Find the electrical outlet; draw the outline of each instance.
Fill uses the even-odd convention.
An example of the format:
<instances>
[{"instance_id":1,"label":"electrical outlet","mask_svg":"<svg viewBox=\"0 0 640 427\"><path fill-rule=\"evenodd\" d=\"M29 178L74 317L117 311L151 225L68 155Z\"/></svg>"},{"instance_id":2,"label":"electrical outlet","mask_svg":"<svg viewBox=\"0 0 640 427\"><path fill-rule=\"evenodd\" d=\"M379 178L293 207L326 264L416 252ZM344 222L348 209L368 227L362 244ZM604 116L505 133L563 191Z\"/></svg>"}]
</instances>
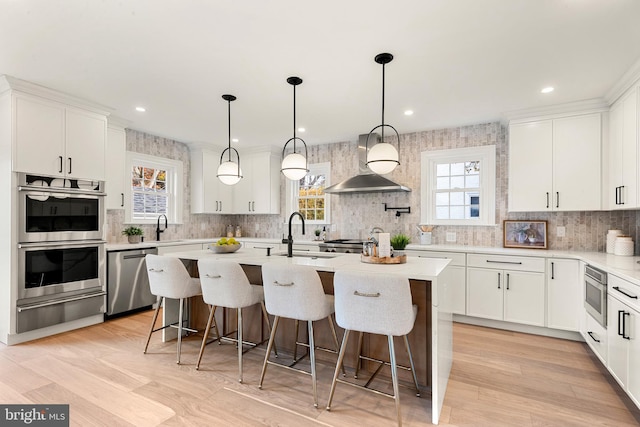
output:
<instances>
[{"instance_id":1,"label":"electrical outlet","mask_svg":"<svg viewBox=\"0 0 640 427\"><path fill-rule=\"evenodd\" d=\"M456 232L446 232L446 242L455 242L456 240Z\"/></svg>"},{"instance_id":2,"label":"electrical outlet","mask_svg":"<svg viewBox=\"0 0 640 427\"><path fill-rule=\"evenodd\" d=\"M331 231L334 232L338 229L337 228L336 224L331 224Z\"/></svg>"},{"instance_id":3,"label":"electrical outlet","mask_svg":"<svg viewBox=\"0 0 640 427\"><path fill-rule=\"evenodd\" d=\"M257 223L255 223L254 229L255 233L258 233L259 229L259 224Z\"/></svg>"},{"instance_id":4,"label":"electrical outlet","mask_svg":"<svg viewBox=\"0 0 640 427\"><path fill-rule=\"evenodd\" d=\"M409 224L405 224L405 232L409 232Z\"/></svg>"},{"instance_id":5,"label":"electrical outlet","mask_svg":"<svg viewBox=\"0 0 640 427\"><path fill-rule=\"evenodd\" d=\"M565 237L566 234L566 230L564 226L558 226L557 229L556 233L557 237Z\"/></svg>"}]
</instances>

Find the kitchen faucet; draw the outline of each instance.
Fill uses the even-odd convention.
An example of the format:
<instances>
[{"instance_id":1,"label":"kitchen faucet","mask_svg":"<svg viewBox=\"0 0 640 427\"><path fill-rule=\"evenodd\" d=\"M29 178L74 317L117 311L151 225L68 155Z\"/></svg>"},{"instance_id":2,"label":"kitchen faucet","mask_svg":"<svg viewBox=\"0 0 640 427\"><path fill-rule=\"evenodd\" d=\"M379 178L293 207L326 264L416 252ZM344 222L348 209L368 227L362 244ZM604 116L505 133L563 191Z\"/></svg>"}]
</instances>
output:
<instances>
[{"instance_id":1,"label":"kitchen faucet","mask_svg":"<svg viewBox=\"0 0 640 427\"><path fill-rule=\"evenodd\" d=\"M158 241L160 241L160 233L164 232L167 229L168 225L168 221L166 215L162 214L160 215L159 215L157 220L156 239ZM161 230L160 227L160 220L163 216L165 221L164 227L165 228Z\"/></svg>"},{"instance_id":2,"label":"kitchen faucet","mask_svg":"<svg viewBox=\"0 0 640 427\"><path fill-rule=\"evenodd\" d=\"M302 234L305 235L305 221L303 216L300 212L296 211L291 214L289 220L288 231L288 235L287 239L283 239L281 243L287 243L287 257L292 257L293 246L292 227L292 220L295 215L299 216L302 222Z\"/></svg>"}]
</instances>

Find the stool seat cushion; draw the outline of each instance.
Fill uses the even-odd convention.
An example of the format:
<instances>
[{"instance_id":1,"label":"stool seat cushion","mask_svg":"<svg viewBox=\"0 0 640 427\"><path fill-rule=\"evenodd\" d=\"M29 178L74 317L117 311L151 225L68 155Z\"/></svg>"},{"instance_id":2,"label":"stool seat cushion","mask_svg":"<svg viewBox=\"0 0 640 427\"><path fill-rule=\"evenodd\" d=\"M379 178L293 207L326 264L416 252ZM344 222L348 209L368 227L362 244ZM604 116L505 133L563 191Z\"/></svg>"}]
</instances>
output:
<instances>
[{"instance_id":1,"label":"stool seat cushion","mask_svg":"<svg viewBox=\"0 0 640 427\"><path fill-rule=\"evenodd\" d=\"M340 270L334 274L334 286L336 321L340 327L345 329L385 335L400 336L407 335L413 328L418 308L412 304L409 280L401 276L390 274L378 274Z\"/></svg>"}]
</instances>

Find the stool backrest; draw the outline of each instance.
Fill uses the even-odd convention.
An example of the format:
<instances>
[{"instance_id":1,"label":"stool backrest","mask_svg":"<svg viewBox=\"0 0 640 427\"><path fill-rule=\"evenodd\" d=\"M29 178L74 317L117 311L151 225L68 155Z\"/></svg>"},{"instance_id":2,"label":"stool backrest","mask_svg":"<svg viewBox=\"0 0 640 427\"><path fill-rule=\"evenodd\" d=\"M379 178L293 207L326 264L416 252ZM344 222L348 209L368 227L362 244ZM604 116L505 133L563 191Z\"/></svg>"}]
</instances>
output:
<instances>
[{"instance_id":1,"label":"stool backrest","mask_svg":"<svg viewBox=\"0 0 640 427\"><path fill-rule=\"evenodd\" d=\"M191 296L192 280L186 268L180 259L176 258L151 254L147 254L145 258L149 278L150 290L153 295L165 297L172 299L186 298Z\"/></svg>"},{"instance_id":2,"label":"stool backrest","mask_svg":"<svg viewBox=\"0 0 640 427\"><path fill-rule=\"evenodd\" d=\"M316 270L313 267L272 262L262 265L262 273L266 310L273 315L302 320L319 320L326 317L326 298L320 278Z\"/></svg>"},{"instance_id":3,"label":"stool backrest","mask_svg":"<svg viewBox=\"0 0 640 427\"><path fill-rule=\"evenodd\" d=\"M415 319L409 283L408 279L401 276L390 274L378 274L338 270L334 276L335 313L336 321L341 328L385 335L402 336L408 334L413 328Z\"/></svg>"},{"instance_id":4,"label":"stool backrest","mask_svg":"<svg viewBox=\"0 0 640 427\"><path fill-rule=\"evenodd\" d=\"M230 308L241 308L253 304L253 290L249 281L242 267L236 262L223 260L207 259L199 259L198 266L202 291L203 299L207 304Z\"/></svg>"}]
</instances>

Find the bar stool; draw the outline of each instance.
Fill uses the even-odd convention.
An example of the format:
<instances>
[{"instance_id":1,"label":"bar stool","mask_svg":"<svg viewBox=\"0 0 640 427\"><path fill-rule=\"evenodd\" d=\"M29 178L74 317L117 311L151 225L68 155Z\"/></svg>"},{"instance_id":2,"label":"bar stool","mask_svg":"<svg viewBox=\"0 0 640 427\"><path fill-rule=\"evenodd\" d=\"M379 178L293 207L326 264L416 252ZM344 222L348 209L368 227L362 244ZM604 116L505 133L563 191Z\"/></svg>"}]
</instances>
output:
<instances>
[{"instance_id":1,"label":"bar stool","mask_svg":"<svg viewBox=\"0 0 640 427\"><path fill-rule=\"evenodd\" d=\"M271 328L264 302L264 294L262 286L251 284L242 268L238 263L224 260L206 259L199 259L198 267L201 283L203 299L210 307L210 313L205 331L196 367L198 371L210 330L213 322L219 342L224 338L237 343L238 351L239 375L239 383L243 382L243 344L248 344L254 347L262 343L252 343L243 341L243 330L242 309L260 303L262 312L270 332ZM217 307L223 307L237 310L237 339L221 337L216 325L214 316Z\"/></svg>"},{"instance_id":2,"label":"bar stool","mask_svg":"<svg viewBox=\"0 0 640 427\"><path fill-rule=\"evenodd\" d=\"M398 426L401 426L401 414L398 385L396 360L393 336L403 336L409 359L417 396L420 395L412 356L407 336L413 328L417 312L417 306L412 305L411 293L408 279L395 275L338 270L334 276L335 314L338 325L346 330L344 336L332 382L327 408L331 410L331 404L337 382L344 383L393 398L395 402ZM388 336L390 363L358 355L356 367L359 363L361 358L390 365L394 395L367 388L370 381L364 386L338 379L338 373L343 363L350 331L356 331Z\"/></svg>"},{"instance_id":3,"label":"bar stool","mask_svg":"<svg viewBox=\"0 0 640 427\"><path fill-rule=\"evenodd\" d=\"M274 344L277 328L281 317L302 321L307 321L309 340L308 344L297 342L297 336L295 345L304 345L309 347L314 406L318 408L314 334L313 329L313 322L327 317L337 351L339 346L335 329L331 316L334 312L333 295L325 295L319 275L313 267L271 262L262 265L263 286L267 312L275 316L264 361L259 384L261 390L268 363L309 375L306 371L294 368L295 364L301 359L295 360L289 366L269 361L271 349Z\"/></svg>"},{"instance_id":4,"label":"bar stool","mask_svg":"<svg viewBox=\"0 0 640 427\"><path fill-rule=\"evenodd\" d=\"M177 327L178 331L177 342L177 363L180 364L182 334L184 330L191 332L196 332L198 331L183 326L184 320L184 304L186 299L201 294L200 279L190 277L183 263L177 258L147 254L146 257L146 262L149 278L150 290L153 295L161 297L161 301L157 305L146 342L144 349L146 355L152 333L162 330L168 327ZM167 325L154 329L161 305L166 303L166 298L179 300L179 319L177 323Z\"/></svg>"}]
</instances>

